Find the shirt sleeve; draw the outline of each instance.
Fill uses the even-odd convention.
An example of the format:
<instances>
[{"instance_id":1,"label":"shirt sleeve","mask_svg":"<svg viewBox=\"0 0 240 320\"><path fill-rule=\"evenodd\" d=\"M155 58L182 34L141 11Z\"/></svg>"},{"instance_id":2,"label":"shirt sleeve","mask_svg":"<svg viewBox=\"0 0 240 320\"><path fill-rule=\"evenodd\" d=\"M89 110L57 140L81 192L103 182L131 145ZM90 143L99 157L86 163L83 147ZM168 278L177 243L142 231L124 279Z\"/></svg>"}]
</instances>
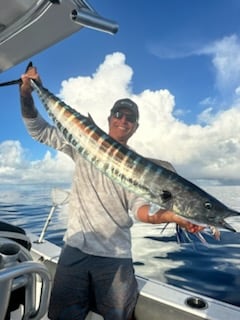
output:
<instances>
[{"instance_id":1,"label":"shirt sleeve","mask_svg":"<svg viewBox=\"0 0 240 320\"><path fill-rule=\"evenodd\" d=\"M149 202L145 199L140 197L136 197L136 199L135 199L131 208L130 212L132 215L134 219L139 221L139 219L137 213L139 208L146 205L149 205Z\"/></svg>"},{"instance_id":2,"label":"shirt sleeve","mask_svg":"<svg viewBox=\"0 0 240 320\"><path fill-rule=\"evenodd\" d=\"M63 152L70 156L72 158L74 158L75 152L74 148L68 143L62 134L56 127L51 125L38 113L37 117L33 118L23 118L23 120L28 132L32 137L34 139L41 143L45 144L55 149Z\"/></svg>"}]
</instances>

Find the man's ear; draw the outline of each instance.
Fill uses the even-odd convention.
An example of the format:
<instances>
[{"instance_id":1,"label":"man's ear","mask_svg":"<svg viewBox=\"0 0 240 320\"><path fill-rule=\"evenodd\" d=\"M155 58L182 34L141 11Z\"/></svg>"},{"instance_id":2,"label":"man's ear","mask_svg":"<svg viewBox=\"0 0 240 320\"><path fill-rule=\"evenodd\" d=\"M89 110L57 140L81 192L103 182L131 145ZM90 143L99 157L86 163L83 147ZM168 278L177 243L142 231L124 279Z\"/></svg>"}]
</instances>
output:
<instances>
[{"instance_id":1,"label":"man's ear","mask_svg":"<svg viewBox=\"0 0 240 320\"><path fill-rule=\"evenodd\" d=\"M134 132L136 132L137 128L138 130L139 124L139 123L137 121Z\"/></svg>"}]
</instances>

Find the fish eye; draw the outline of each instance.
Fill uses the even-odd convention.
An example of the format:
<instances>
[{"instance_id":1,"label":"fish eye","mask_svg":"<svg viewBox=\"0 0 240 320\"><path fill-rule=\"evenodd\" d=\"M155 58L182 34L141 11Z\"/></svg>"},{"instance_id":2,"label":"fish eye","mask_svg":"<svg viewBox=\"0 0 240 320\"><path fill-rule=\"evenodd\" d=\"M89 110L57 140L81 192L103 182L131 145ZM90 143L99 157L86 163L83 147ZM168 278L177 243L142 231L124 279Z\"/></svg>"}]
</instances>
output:
<instances>
[{"instance_id":1,"label":"fish eye","mask_svg":"<svg viewBox=\"0 0 240 320\"><path fill-rule=\"evenodd\" d=\"M204 207L209 210L212 209L212 204L209 202L207 201L204 203Z\"/></svg>"}]
</instances>

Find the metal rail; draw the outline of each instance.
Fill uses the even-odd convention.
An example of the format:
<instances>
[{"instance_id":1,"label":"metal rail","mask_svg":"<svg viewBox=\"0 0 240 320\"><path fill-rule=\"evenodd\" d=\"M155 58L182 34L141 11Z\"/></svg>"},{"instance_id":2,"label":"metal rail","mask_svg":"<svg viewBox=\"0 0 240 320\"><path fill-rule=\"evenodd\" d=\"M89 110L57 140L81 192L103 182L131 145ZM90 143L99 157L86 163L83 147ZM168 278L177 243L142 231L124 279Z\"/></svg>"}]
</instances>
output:
<instances>
[{"instance_id":1,"label":"metal rail","mask_svg":"<svg viewBox=\"0 0 240 320\"><path fill-rule=\"evenodd\" d=\"M16 242L5 238L0 238L0 320L4 320L7 314L15 309L17 305L23 305L23 312L22 319L40 320L47 312L50 295L50 289L51 279L50 274L46 266L41 263L32 261L32 257L29 251ZM39 299L36 300L37 282L41 284L41 290ZM14 308L12 305L12 300L14 303Z\"/></svg>"}]
</instances>

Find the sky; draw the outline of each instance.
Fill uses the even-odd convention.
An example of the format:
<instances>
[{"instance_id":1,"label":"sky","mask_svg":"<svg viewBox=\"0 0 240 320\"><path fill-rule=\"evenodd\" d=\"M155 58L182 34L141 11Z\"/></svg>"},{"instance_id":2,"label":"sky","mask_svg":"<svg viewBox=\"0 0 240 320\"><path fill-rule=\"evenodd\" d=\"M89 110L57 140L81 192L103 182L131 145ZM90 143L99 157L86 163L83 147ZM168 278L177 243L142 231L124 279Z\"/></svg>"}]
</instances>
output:
<instances>
[{"instance_id":1,"label":"sky","mask_svg":"<svg viewBox=\"0 0 240 320\"><path fill-rule=\"evenodd\" d=\"M0 82L19 78L30 59L37 68L45 87L84 115L90 113L95 122L107 132L107 117L115 100L128 97L138 103L140 114L139 128L128 144L142 155L171 162L179 174L200 185L240 185L240 24L239 20L240 4L239 0L131 0L89 0L90 4L103 16L115 21L119 24L119 31L113 35L86 28L12 68L0 74ZM63 182L70 182L74 165L66 156L35 141L28 135L21 118L18 88L14 86L0 88L1 106L0 129L0 184ZM40 102L34 96L37 107L43 116L50 121Z\"/></svg>"}]
</instances>

